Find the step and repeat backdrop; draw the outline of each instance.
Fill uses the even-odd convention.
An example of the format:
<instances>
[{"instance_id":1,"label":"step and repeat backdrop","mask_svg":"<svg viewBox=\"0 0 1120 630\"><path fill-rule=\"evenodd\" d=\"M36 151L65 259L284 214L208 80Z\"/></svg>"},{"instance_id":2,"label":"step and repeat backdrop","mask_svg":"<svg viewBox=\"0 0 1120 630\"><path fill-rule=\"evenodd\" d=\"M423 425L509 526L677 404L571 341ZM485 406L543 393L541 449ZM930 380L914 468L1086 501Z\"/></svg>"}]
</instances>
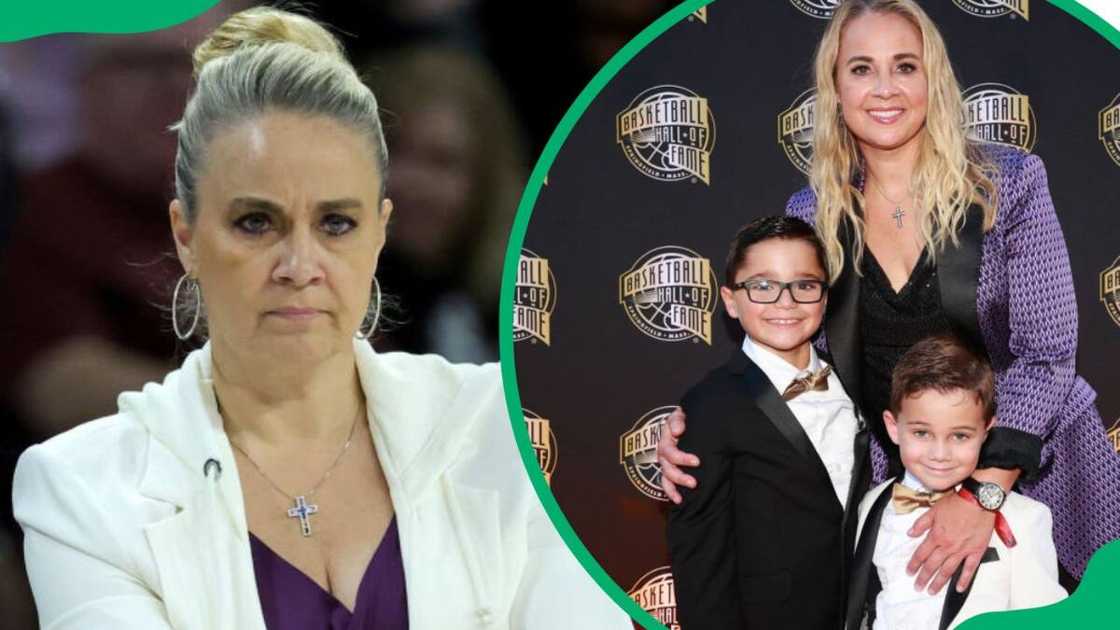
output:
<instances>
[{"instance_id":1,"label":"step and repeat backdrop","mask_svg":"<svg viewBox=\"0 0 1120 630\"><path fill-rule=\"evenodd\" d=\"M686 17L638 54L599 94L574 129L551 167L531 218L519 264L514 309L515 360L524 416L545 477L577 533L608 573L642 606L670 628L679 628L664 533L667 502L660 488L655 448L663 420L689 385L737 351L737 324L726 316L717 293L729 241L741 225L758 216L782 213L788 196L806 184L815 96L810 84L812 51L837 0L720 0ZM1047 165L1051 190L1069 247L1080 314L1079 372L1099 391L1098 405L1115 446L1120 452L1120 393L1116 368L1120 355L1120 51L1081 22L1042 0L929 0L921 3L941 27L967 100L966 123L971 136L1037 153Z\"/></svg>"}]
</instances>

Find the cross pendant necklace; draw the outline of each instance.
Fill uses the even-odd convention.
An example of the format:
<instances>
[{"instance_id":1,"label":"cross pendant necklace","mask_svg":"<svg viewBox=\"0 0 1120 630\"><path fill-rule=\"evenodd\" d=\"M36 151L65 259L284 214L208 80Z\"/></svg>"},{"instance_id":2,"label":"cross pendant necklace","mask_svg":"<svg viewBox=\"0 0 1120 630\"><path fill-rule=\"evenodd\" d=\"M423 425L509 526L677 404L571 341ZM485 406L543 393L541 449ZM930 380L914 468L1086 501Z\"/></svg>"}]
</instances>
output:
<instances>
[{"instance_id":1,"label":"cross pendant necklace","mask_svg":"<svg viewBox=\"0 0 1120 630\"><path fill-rule=\"evenodd\" d=\"M309 538L312 534L310 516L320 512L319 505L307 501L328 480L341 461L351 444L361 415L361 406L359 406L359 412L352 425L347 439L336 458L316 484L305 495L293 496L281 488L266 474L252 457L243 449L230 439L230 444L240 452L254 467L260 475L264 479L279 493L295 504L286 510L287 517L298 519L302 536ZM219 403L219 413L221 408Z\"/></svg>"},{"instance_id":2,"label":"cross pendant necklace","mask_svg":"<svg viewBox=\"0 0 1120 630\"><path fill-rule=\"evenodd\" d=\"M894 205L895 205L895 211L890 215L894 220L895 218L896 226L900 231L903 227L903 218L907 213L902 209L900 201L895 201L888 197L878 183L874 178L870 178L881 196L886 200Z\"/></svg>"},{"instance_id":3,"label":"cross pendant necklace","mask_svg":"<svg viewBox=\"0 0 1120 630\"><path fill-rule=\"evenodd\" d=\"M310 522L310 515L318 512L318 506L314 504L307 504L305 497L301 495L294 498L295 506L287 510L287 514L289 518L298 518L300 523L301 531L304 537L310 536L312 532Z\"/></svg>"}]
</instances>

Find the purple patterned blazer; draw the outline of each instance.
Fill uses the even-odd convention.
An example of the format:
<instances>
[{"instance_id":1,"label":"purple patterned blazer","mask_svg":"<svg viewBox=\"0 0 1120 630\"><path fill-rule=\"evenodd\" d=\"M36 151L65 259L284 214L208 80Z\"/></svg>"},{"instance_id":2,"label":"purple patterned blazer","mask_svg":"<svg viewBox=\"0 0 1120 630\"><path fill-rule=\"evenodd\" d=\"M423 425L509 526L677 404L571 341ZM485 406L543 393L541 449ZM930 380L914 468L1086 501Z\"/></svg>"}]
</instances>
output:
<instances>
[{"instance_id":1,"label":"purple patterned blazer","mask_svg":"<svg viewBox=\"0 0 1120 630\"><path fill-rule=\"evenodd\" d=\"M1109 443L1094 403L1096 393L1075 371L1078 327L1077 304L1065 240L1051 199L1044 165L1037 156L998 146L984 146L987 157L997 168L998 210L993 228L983 234L981 209L973 207L959 235L959 246L948 245L937 261L943 311L961 334L983 344L996 372L997 426L1004 429L1000 444L1041 448L1039 467L1029 466L1018 484L1021 492L1050 506L1054 517L1054 537L1060 562L1071 574L1080 577L1092 552L1120 535L1120 459ZM848 392L860 392L859 276L854 273L849 247L845 248L845 267L830 291L824 330L818 343L833 356L835 369ZM867 418L872 430L872 468L875 483L886 479L888 458L880 418ZM817 201L811 189L805 188L791 196L785 212L813 224ZM850 243L849 225L845 222L840 242Z\"/></svg>"}]
</instances>

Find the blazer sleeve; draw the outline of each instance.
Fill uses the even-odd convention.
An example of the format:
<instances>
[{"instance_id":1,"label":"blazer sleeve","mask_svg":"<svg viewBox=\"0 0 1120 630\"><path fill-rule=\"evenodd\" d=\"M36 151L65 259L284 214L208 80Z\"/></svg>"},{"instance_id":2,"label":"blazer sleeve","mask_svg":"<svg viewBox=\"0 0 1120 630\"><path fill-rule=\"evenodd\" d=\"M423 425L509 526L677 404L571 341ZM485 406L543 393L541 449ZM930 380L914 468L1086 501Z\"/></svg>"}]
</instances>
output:
<instances>
[{"instance_id":1,"label":"blazer sleeve","mask_svg":"<svg viewBox=\"0 0 1120 630\"><path fill-rule=\"evenodd\" d=\"M719 405L707 405L695 387L684 398L681 404L689 419L688 431L682 436L679 448L699 456L701 465L689 472L697 479L696 489L681 488L683 502L671 509L668 521L668 538L679 617L684 628L744 628L739 600L736 540L734 523L733 464L734 459L724 417L713 408Z\"/></svg>"},{"instance_id":2,"label":"blazer sleeve","mask_svg":"<svg viewBox=\"0 0 1120 630\"><path fill-rule=\"evenodd\" d=\"M542 508L537 504L531 511L528 527L528 560L511 610L510 627L531 630L566 630L570 628L591 628L609 630L632 630L632 625L627 614L622 611L587 573L566 546Z\"/></svg>"},{"instance_id":3,"label":"blazer sleeve","mask_svg":"<svg viewBox=\"0 0 1120 630\"><path fill-rule=\"evenodd\" d=\"M125 554L117 541L122 534L112 527L114 510L127 507L114 504L111 497L97 497L83 478L46 447L34 445L19 458L13 483L14 515L24 531L25 562L42 630L171 630L162 601L129 569Z\"/></svg>"},{"instance_id":4,"label":"blazer sleeve","mask_svg":"<svg viewBox=\"0 0 1120 630\"><path fill-rule=\"evenodd\" d=\"M1009 551L1013 560L1010 573L1011 577L1010 609L1023 609L1050 605L1066 598L1067 594L1059 583L1056 553L1052 533L1052 516L1048 506L1031 500L1022 512L1022 521L1011 526L1022 543Z\"/></svg>"},{"instance_id":5,"label":"blazer sleeve","mask_svg":"<svg viewBox=\"0 0 1120 630\"><path fill-rule=\"evenodd\" d=\"M1078 327L1077 305L1066 242L1052 202L1044 165L1037 156L1029 155L1022 160L1020 171L1011 175L1004 187L1009 204L998 210L1004 213L1008 288L1009 351L1013 359L1009 367L997 375L997 427L1011 431L993 429L985 448L984 465L1000 465L994 460L1005 459L1012 466L1018 465L1028 480L1053 457L1045 442L1056 427L1060 410L1074 382Z\"/></svg>"}]
</instances>

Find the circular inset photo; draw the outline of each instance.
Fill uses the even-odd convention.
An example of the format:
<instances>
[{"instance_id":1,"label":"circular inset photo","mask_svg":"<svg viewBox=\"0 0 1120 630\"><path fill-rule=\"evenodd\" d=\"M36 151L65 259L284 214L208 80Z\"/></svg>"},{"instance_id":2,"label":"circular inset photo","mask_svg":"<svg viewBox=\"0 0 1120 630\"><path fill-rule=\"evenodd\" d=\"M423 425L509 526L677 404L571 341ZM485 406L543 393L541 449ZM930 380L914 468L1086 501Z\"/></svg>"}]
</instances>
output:
<instances>
[{"instance_id":1,"label":"circular inset photo","mask_svg":"<svg viewBox=\"0 0 1120 630\"><path fill-rule=\"evenodd\" d=\"M586 568L646 628L833 627L919 619L930 628L952 626L981 613L1051 605L1112 570L1101 548L1120 536L1120 391L1112 386L1120 343L1120 227L1120 157L1120 33L1076 2L859 0L840 2L777 0L763 3L687 2L652 25L611 61L578 98L548 144L525 192L508 249L503 290L502 357L507 399L522 452L546 508ZM1058 607L1066 617L1100 621L1112 613L1079 606L1076 597Z\"/></svg>"}]
</instances>

